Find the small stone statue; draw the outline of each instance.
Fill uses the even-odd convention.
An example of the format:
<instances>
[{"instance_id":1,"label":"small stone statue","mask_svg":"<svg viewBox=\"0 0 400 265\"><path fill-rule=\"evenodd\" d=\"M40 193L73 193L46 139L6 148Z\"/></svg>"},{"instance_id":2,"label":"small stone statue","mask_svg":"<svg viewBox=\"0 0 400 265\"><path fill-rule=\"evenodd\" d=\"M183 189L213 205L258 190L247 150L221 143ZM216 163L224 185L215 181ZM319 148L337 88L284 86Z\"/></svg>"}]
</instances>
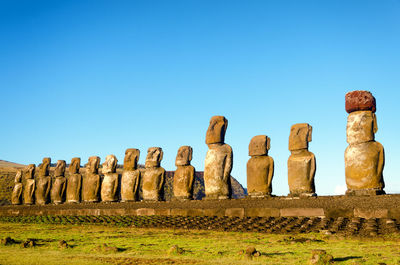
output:
<instances>
[{"instance_id":1,"label":"small stone statue","mask_svg":"<svg viewBox=\"0 0 400 265\"><path fill-rule=\"evenodd\" d=\"M36 204L42 205L47 203L49 202L49 198L51 186L51 178L49 174L49 170L51 161L51 158L44 158L43 157L42 164L38 166L38 176L36 182L36 188L35 192Z\"/></svg>"},{"instance_id":2,"label":"small stone statue","mask_svg":"<svg viewBox=\"0 0 400 265\"><path fill-rule=\"evenodd\" d=\"M205 162L204 176L205 194L206 195L205 199L229 199L232 192L230 174L232 169L233 157L232 149L229 145L224 143L224 138L228 123L227 119L223 116L212 116L206 135L206 144L208 145L209 149L206 155Z\"/></svg>"},{"instance_id":3,"label":"small stone statue","mask_svg":"<svg viewBox=\"0 0 400 265\"><path fill-rule=\"evenodd\" d=\"M140 155L140 150L138 149L128 148L125 153L124 164L124 168L121 179L121 202L133 201L137 200L138 187L140 179L140 171L137 167L137 163Z\"/></svg>"},{"instance_id":4,"label":"small stone statue","mask_svg":"<svg viewBox=\"0 0 400 265\"><path fill-rule=\"evenodd\" d=\"M143 200L148 201L160 201L163 195L162 193L164 185L165 177L165 169L159 166L163 157L163 150L159 147L150 147L148 151L145 164L145 171L143 177L143 183L142 187L143 195Z\"/></svg>"},{"instance_id":5,"label":"small stone statue","mask_svg":"<svg viewBox=\"0 0 400 265\"><path fill-rule=\"evenodd\" d=\"M259 135L252 138L249 145L249 156L251 156L247 164L247 183L248 193L249 197L254 198L263 198L271 195L272 191L272 186L271 184L274 172L274 161L272 157L268 156L268 151L270 148L270 138L265 135Z\"/></svg>"},{"instance_id":6,"label":"small stone statue","mask_svg":"<svg viewBox=\"0 0 400 265\"><path fill-rule=\"evenodd\" d=\"M69 167L69 175L67 180L66 201L69 203L78 203L80 202L80 198L82 181L82 177L80 173L79 174L80 166L80 158L76 157L71 159L71 163Z\"/></svg>"},{"instance_id":7,"label":"small stone statue","mask_svg":"<svg viewBox=\"0 0 400 265\"><path fill-rule=\"evenodd\" d=\"M102 166L102 172L104 176L101 187L101 200L104 202L113 202L118 200L117 196L118 180L118 173L116 173L116 168L118 160L117 159L115 155L108 155L105 161Z\"/></svg>"},{"instance_id":8,"label":"small stone statue","mask_svg":"<svg viewBox=\"0 0 400 265\"><path fill-rule=\"evenodd\" d=\"M66 167L66 161L64 160L58 160L57 163L54 173L54 180L51 191L51 201L55 204L60 204L64 201L64 197L66 185L65 171Z\"/></svg>"},{"instance_id":9,"label":"small stone statue","mask_svg":"<svg viewBox=\"0 0 400 265\"><path fill-rule=\"evenodd\" d=\"M12 193L11 202L13 205L17 205L21 204L22 190L22 170L18 170L16 173L14 184L13 192Z\"/></svg>"},{"instance_id":10,"label":"small stone statue","mask_svg":"<svg viewBox=\"0 0 400 265\"><path fill-rule=\"evenodd\" d=\"M192 155L193 151L192 147L188 146L181 146L178 151L175 164L177 168L174 174L173 187L174 199L181 200L189 200L193 199L193 187L195 175L195 168L189 163L192 159Z\"/></svg>"},{"instance_id":11,"label":"small stone statue","mask_svg":"<svg viewBox=\"0 0 400 265\"><path fill-rule=\"evenodd\" d=\"M35 172L35 168L36 168L35 164L29 164L25 169L24 171L25 175L25 182L23 190L23 198L24 204L28 205L32 205L34 202L35 181L34 176Z\"/></svg>"},{"instance_id":12,"label":"small stone statue","mask_svg":"<svg viewBox=\"0 0 400 265\"><path fill-rule=\"evenodd\" d=\"M289 149L291 154L288 160L288 180L290 193L289 196L316 196L314 180L316 169L316 160L314 154L308 151L308 144L312 139L312 126L306 123L292 125L289 140Z\"/></svg>"},{"instance_id":13,"label":"small stone statue","mask_svg":"<svg viewBox=\"0 0 400 265\"><path fill-rule=\"evenodd\" d=\"M345 151L345 172L347 188L346 195L374 195L385 194L384 189L385 186L383 176L384 162L385 164L384 148L380 143L375 141L375 134L378 130L377 121L375 113L376 109L376 100L370 92L366 91L353 91L346 94L346 110L349 114L347 121L347 141L349 144Z\"/></svg>"},{"instance_id":14,"label":"small stone statue","mask_svg":"<svg viewBox=\"0 0 400 265\"><path fill-rule=\"evenodd\" d=\"M100 163L100 157L96 156L93 156L89 157L88 162L86 166L86 173L83 178L82 187L82 200L86 202L98 202L99 200L100 178L100 174L99 176L98 171Z\"/></svg>"}]
</instances>

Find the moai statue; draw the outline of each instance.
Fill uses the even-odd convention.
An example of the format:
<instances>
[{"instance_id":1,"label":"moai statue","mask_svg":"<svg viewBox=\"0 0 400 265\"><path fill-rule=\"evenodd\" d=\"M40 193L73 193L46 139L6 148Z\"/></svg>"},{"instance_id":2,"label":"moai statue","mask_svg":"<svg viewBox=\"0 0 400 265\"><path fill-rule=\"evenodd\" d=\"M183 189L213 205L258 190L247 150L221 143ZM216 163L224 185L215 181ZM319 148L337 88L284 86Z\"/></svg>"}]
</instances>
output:
<instances>
[{"instance_id":1,"label":"moai statue","mask_svg":"<svg viewBox=\"0 0 400 265\"><path fill-rule=\"evenodd\" d=\"M54 181L52 185L51 194L51 201L55 204L60 204L64 201L64 197L66 185L65 168L66 170L66 161L64 160L58 160L57 163L54 173Z\"/></svg>"},{"instance_id":2,"label":"moai statue","mask_svg":"<svg viewBox=\"0 0 400 265\"><path fill-rule=\"evenodd\" d=\"M347 121L347 141L349 145L345 151L345 172L347 188L346 195L374 195L385 194L384 189L383 171L385 159L384 156L384 148L380 143L375 141L375 134L378 130L376 117L375 113L376 109L376 103L375 99L371 93L367 91L353 91L346 94L346 110L349 114Z\"/></svg>"},{"instance_id":3,"label":"moai statue","mask_svg":"<svg viewBox=\"0 0 400 265\"><path fill-rule=\"evenodd\" d=\"M177 168L174 174L173 187L174 199L181 200L189 200L193 199L193 187L195 175L195 169L190 163L192 159L192 155L193 151L192 147L188 146L181 146L178 151L176 158L175 164Z\"/></svg>"},{"instance_id":4,"label":"moai statue","mask_svg":"<svg viewBox=\"0 0 400 265\"><path fill-rule=\"evenodd\" d=\"M116 169L118 160L117 159L115 155L108 155L105 161L102 166L102 172L104 176L101 187L101 200L104 202L113 202L118 200L117 193L118 183L118 173L116 173Z\"/></svg>"},{"instance_id":5,"label":"moai statue","mask_svg":"<svg viewBox=\"0 0 400 265\"><path fill-rule=\"evenodd\" d=\"M137 200L138 187L140 179L140 171L137 167L137 163L140 155L140 151L141 150L137 149L130 148L125 151L124 166L123 171L121 179L121 202L133 201Z\"/></svg>"},{"instance_id":6,"label":"moai statue","mask_svg":"<svg viewBox=\"0 0 400 265\"><path fill-rule=\"evenodd\" d=\"M100 163L100 157L96 156L93 156L89 157L88 162L86 166L86 173L83 178L82 185L82 200L85 202L98 202L99 200L100 178L100 174L99 176L98 171Z\"/></svg>"},{"instance_id":7,"label":"moai statue","mask_svg":"<svg viewBox=\"0 0 400 265\"><path fill-rule=\"evenodd\" d=\"M35 192L36 204L42 205L47 203L49 202L49 198L51 186L51 178L49 174L49 171L51 160L50 158L43 158L42 163L42 164L38 166L38 176L36 180L36 188Z\"/></svg>"},{"instance_id":8,"label":"moai statue","mask_svg":"<svg viewBox=\"0 0 400 265\"><path fill-rule=\"evenodd\" d=\"M69 175L67 180L66 201L69 203L78 203L80 202L80 198L82 181L82 177L80 173L79 174L80 166L80 158L76 157L72 159L69 168Z\"/></svg>"},{"instance_id":9,"label":"moai statue","mask_svg":"<svg viewBox=\"0 0 400 265\"><path fill-rule=\"evenodd\" d=\"M312 138L312 126L306 123L292 125L289 140L289 149L291 154L288 160L288 181L290 193L289 196L316 196L314 180L316 169L316 160L314 154L308 151L308 145Z\"/></svg>"},{"instance_id":10,"label":"moai statue","mask_svg":"<svg viewBox=\"0 0 400 265\"><path fill-rule=\"evenodd\" d=\"M249 147L249 156L252 156L247 163L247 185L248 193L249 197L254 198L261 198L271 196L272 190L272 186L271 184L274 172L274 161L272 157L268 156L268 151L270 148L270 138L265 135L259 135L253 137L250 142Z\"/></svg>"},{"instance_id":11,"label":"moai statue","mask_svg":"<svg viewBox=\"0 0 400 265\"><path fill-rule=\"evenodd\" d=\"M23 203L27 205L30 205L34 203L35 180L34 178L35 172L35 168L36 168L35 164L29 164L25 169L24 171L25 175L25 182L23 190Z\"/></svg>"},{"instance_id":12,"label":"moai statue","mask_svg":"<svg viewBox=\"0 0 400 265\"><path fill-rule=\"evenodd\" d=\"M11 202L13 205L17 205L21 204L22 190L22 170L18 170L16 173L14 184L13 192L12 193Z\"/></svg>"},{"instance_id":13,"label":"moai statue","mask_svg":"<svg viewBox=\"0 0 400 265\"><path fill-rule=\"evenodd\" d=\"M205 160L204 179L205 193L206 197L203 199L229 199L232 192L230 174L232 169L233 159L232 147L224 143L225 135L228 123L227 119L223 116L212 116L206 135L206 143L210 149L207 152Z\"/></svg>"},{"instance_id":14,"label":"moai statue","mask_svg":"<svg viewBox=\"0 0 400 265\"><path fill-rule=\"evenodd\" d=\"M145 164L145 171L143 177L143 182L142 186L143 198L144 201L158 201L162 200L162 193L164 185L165 177L165 169L160 166L161 161L163 157L163 150L159 147L150 147L148 151Z\"/></svg>"}]
</instances>

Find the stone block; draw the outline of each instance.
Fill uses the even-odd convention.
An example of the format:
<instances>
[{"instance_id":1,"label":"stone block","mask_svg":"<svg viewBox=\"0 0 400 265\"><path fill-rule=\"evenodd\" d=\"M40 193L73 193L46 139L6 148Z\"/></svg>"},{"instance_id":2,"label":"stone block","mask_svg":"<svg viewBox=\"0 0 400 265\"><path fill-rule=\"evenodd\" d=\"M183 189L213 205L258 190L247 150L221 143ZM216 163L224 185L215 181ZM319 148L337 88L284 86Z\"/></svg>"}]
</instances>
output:
<instances>
[{"instance_id":1,"label":"stone block","mask_svg":"<svg viewBox=\"0 0 400 265\"><path fill-rule=\"evenodd\" d=\"M280 209L280 214L282 217L297 216L302 216L307 217L314 216L321 217L325 216L325 213L323 208L283 208L285 209Z\"/></svg>"},{"instance_id":2,"label":"stone block","mask_svg":"<svg viewBox=\"0 0 400 265\"><path fill-rule=\"evenodd\" d=\"M367 219L376 218L388 218L388 209L373 209L359 208L355 208L354 211L354 217L358 217Z\"/></svg>"},{"instance_id":3,"label":"stone block","mask_svg":"<svg viewBox=\"0 0 400 265\"><path fill-rule=\"evenodd\" d=\"M280 210L277 208L245 208L245 216L248 217L279 217L280 215Z\"/></svg>"}]
</instances>

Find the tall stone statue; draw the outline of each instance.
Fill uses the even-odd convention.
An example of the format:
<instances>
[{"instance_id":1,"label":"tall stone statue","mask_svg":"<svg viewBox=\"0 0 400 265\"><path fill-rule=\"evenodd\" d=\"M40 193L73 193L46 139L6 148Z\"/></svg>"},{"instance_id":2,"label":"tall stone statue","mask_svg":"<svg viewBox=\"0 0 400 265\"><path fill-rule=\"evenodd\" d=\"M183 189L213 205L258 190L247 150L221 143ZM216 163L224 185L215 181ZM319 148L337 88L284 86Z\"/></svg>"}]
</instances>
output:
<instances>
[{"instance_id":1,"label":"tall stone statue","mask_svg":"<svg viewBox=\"0 0 400 265\"><path fill-rule=\"evenodd\" d=\"M21 204L22 190L22 170L18 170L16 173L14 184L13 192L12 193L11 202L13 205L17 205Z\"/></svg>"},{"instance_id":2,"label":"tall stone statue","mask_svg":"<svg viewBox=\"0 0 400 265\"><path fill-rule=\"evenodd\" d=\"M140 149L128 148L125 153L124 163L124 167L121 179L121 202L133 201L137 200L138 189L140 178L140 171L137 167L137 163L140 155Z\"/></svg>"},{"instance_id":3,"label":"tall stone statue","mask_svg":"<svg viewBox=\"0 0 400 265\"><path fill-rule=\"evenodd\" d=\"M65 178L66 161L64 160L58 160L57 163L54 173L54 181L52 185L51 194L51 201L55 204L61 204L64 200L65 191L66 185L66 176Z\"/></svg>"},{"instance_id":4,"label":"tall stone statue","mask_svg":"<svg viewBox=\"0 0 400 265\"><path fill-rule=\"evenodd\" d=\"M89 157L88 162L86 166L86 173L83 178L82 185L82 200L86 202L98 202L99 200L100 178L100 174L99 176L98 171L100 163L100 157L96 156L93 156Z\"/></svg>"},{"instance_id":5,"label":"tall stone statue","mask_svg":"<svg viewBox=\"0 0 400 265\"><path fill-rule=\"evenodd\" d=\"M34 177L35 173L35 168L36 168L35 164L30 164L24 169L25 177L25 182L23 190L23 200L24 204L29 205L33 204L34 202L35 181Z\"/></svg>"},{"instance_id":6,"label":"tall stone statue","mask_svg":"<svg viewBox=\"0 0 400 265\"><path fill-rule=\"evenodd\" d=\"M371 93L367 91L353 91L346 94L346 110L349 114L347 121L347 141L349 145L345 151L345 172L347 188L346 195L373 195L384 194L384 188L383 171L385 159L384 156L384 148L380 143L375 141L375 134L378 129L376 117L375 113L376 109L376 103L375 99Z\"/></svg>"},{"instance_id":7,"label":"tall stone statue","mask_svg":"<svg viewBox=\"0 0 400 265\"><path fill-rule=\"evenodd\" d=\"M165 179L165 169L160 166L161 161L163 157L163 150L159 147L150 147L148 151L145 164L145 171L143 177L143 183L142 188L143 196L143 200L148 201L157 201L162 200L164 183Z\"/></svg>"},{"instance_id":8,"label":"tall stone statue","mask_svg":"<svg viewBox=\"0 0 400 265\"><path fill-rule=\"evenodd\" d=\"M249 147L249 156L251 156L247 164L247 185L248 193L249 197L254 198L261 198L266 197L271 195L272 191L272 186L271 184L274 172L274 161L272 157L268 156L268 151L270 148L270 138L265 135L259 135L253 137L250 142Z\"/></svg>"},{"instance_id":9,"label":"tall stone statue","mask_svg":"<svg viewBox=\"0 0 400 265\"><path fill-rule=\"evenodd\" d=\"M193 199L193 187L195 175L195 169L190 163L192 159L192 155L193 151L192 147L188 146L181 146L178 151L175 164L177 168L174 174L173 187L174 199L181 200L189 200Z\"/></svg>"},{"instance_id":10,"label":"tall stone statue","mask_svg":"<svg viewBox=\"0 0 400 265\"><path fill-rule=\"evenodd\" d=\"M232 169L233 159L233 154L232 149L229 145L224 143L225 134L228 124L227 119L223 116L212 116L206 135L206 144L208 145L209 149L206 155L205 162L204 177L205 193L206 197L203 199L229 199L232 192L230 174Z\"/></svg>"},{"instance_id":11,"label":"tall stone statue","mask_svg":"<svg viewBox=\"0 0 400 265\"><path fill-rule=\"evenodd\" d=\"M80 166L80 158L76 157L72 159L69 168L69 175L67 180L66 201L69 203L79 203L81 199L80 197L81 191L82 181L82 177L80 173L79 174Z\"/></svg>"},{"instance_id":12,"label":"tall stone statue","mask_svg":"<svg viewBox=\"0 0 400 265\"><path fill-rule=\"evenodd\" d=\"M36 180L36 188L35 192L36 204L42 205L47 203L49 202L49 198L51 186L51 178L49 174L49 170L51 162L51 158L43 158L42 163L38 168L38 176Z\"/></svg>"},{"instance_id":13,"label":"tall stone statue","mask_svg":"<svg viewBox=\"0 0 400 265\"><path fill-rule=\"evenodd\" d=\"M315 187L314 180L316 169L316 160L314 154L308 151L308 145L312 138L312 126L306 123L292 125L289 140L289 149L291 154L288 160L288 180L290 193L289 196L315 196Z\"/></svg>"},{"instance_id":14,"label":"tall stone statue","mask_svg":"<svg viewBox=\"0 0 400 265\"><path fill-rule=\"evenodd\" d=\"M101 187L101 200L104 202L113 202L118 200L117 194L118 182L119 184L118 177L118 173L116 173L116 169L118 160L117 159L115 155L108 155L105 161L102 166L102 172L104 176Z\"/></svg>"}]
</instances>

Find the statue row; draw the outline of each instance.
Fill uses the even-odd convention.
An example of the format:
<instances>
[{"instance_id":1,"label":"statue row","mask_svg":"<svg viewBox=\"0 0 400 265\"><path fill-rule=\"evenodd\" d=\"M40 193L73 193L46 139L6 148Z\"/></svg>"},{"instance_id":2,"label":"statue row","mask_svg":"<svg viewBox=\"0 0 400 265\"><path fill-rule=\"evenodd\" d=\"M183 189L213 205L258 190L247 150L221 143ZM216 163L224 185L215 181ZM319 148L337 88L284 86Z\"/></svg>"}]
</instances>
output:
<instances>
[{"instance_id":1,"label":"statue row","mask_svg":"<svg viewBox=\"0 0 400 265\"><path fill-rule=\"evenodd\" d=\"M163 155L162 149L158 147L153 147L148 149L143 176L137 165L140 153L138 149L128 148L125 153L123 173L120 180L116 169L118 160L114 155L108 155L102 166L102 178L99 173L100 157L96 156L90 157L86 166L86 174L80 174L80 158L73 158L69 167L69 176L65 177L66 164L65 160L58 160L52 179L50 175L51 158L44 158L42 164L38 166L37 176L35 179L35 165L30 163L25 170L25 182L22 182L23 170L18 171L15 178L15 184L12 195L12 204L46 204L50 202L57 204L66 203L91 202L101 201L106 202L122 201L136 201L138 196L138 185L142 178L142 193L144 201L157 201L161 199L165 175L165 170L160 165ZM176 159L177 170L175 171L173 188L175 198L181 200L192 199L195 170L190 164L192 157L192 147L183 145L178 151Z\"/></svg>"},{"instance_id":2,"label":"statue row","mask_svg":"<svg viewBox=\"0 0 400 265\"><path fill-rule=\"evenodd\" d=\"M384 150L382 145L375 141L374 135L377 131L376 110L376 100L369 91L353 91L346 94L345 100L346 110L349 114L347 121L347 141L349 145L345 152L345 173L348 195L371 195L384 194L383 168L384 164ZM228 121L224 116L213 116L206 133L206 142L208 149L205 160L204 177L205 199L227 199L231 197L231 188L230 177L233 161L233 155L232 148L224 142ZM289 138L289 148L291 154L288 160L288 180L290 196L316 196L314 180L316 169L316 160L314 154L308 150L309 143L312 139L312 126L306 123L292 125ZM247 164L247 188L249 197L266 197L271 195L274 170L274 161L268 154L270 147L270 138L265 135L259 135L252 138L249 145L249 153L251 157ZM161 148L153 147L148 150L143 178L143 200L159 200L164 181L165 170L160 165L163 153ZM192 195L194 175L194 169L190 164L192 156L192 147L184 146L179 149L176 161L177 169L174 176L174 196L178 199L190 199ZM63 190L67 187L67 202L77 202L80 187L79 158L71 160L70 175L66 186L64 177L65 161L61 160L57 164L55 172L55 179L51 193L53 203L59 203ZM137 188L141 172L136 168L139 155L139 149L127 149L124 161L124 169L121 180L121 201L128 201L136 200ZM50 159L46 157L39 169L39 175L36 185L33 177L34 165L29 165L27 181L24 190L24 203L29 204L35 187L36 202L40 204L47 202L45 195L50 191L50 179L48 175ZM117 201L116 193L118 185L118 175L115 171L118 159L113 155L108 155L103 166L104 177L101 186L101 201ZM97 172L100 159L96 157L90 157L87 169L87 176L83 177L82 194L82 201L97 201L97 191L100 185L100 177ZM17 173L16 184L13 194L13 203L20 201L17 194L21 193L20 177Z\"/></svg>"}]
</instances>

